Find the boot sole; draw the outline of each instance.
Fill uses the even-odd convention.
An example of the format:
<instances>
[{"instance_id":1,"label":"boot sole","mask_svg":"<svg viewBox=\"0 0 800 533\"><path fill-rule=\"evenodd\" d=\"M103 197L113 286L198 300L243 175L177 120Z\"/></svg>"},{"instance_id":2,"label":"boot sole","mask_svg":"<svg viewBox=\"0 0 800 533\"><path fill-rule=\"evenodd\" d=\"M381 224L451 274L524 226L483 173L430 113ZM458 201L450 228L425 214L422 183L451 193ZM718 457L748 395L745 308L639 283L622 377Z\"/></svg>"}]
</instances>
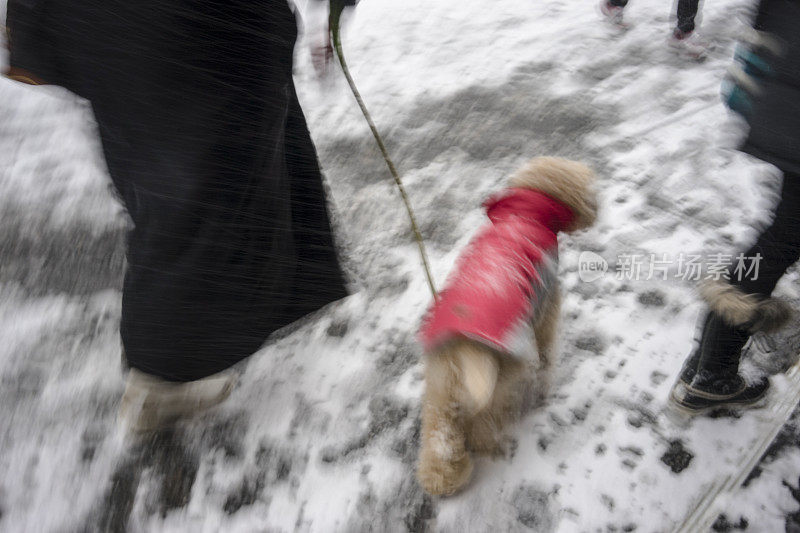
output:
<instances>
[{"instance_id":1,"label":"boot sole","mask_svg":"<svg viewBox=\"0 0 800 533\"><path fill-rule=\"evenodd\" d=\"M727 402L723 404L712 405L699 408L693 408L680 403L680 400L674 395L674 386L669 395L668 406L679 414L686 416L694 416L712 413L716 411L733 410L747 410L763 408L767 405L768 390L760 397L752 401Z\"/></svg>"}]
</instances>

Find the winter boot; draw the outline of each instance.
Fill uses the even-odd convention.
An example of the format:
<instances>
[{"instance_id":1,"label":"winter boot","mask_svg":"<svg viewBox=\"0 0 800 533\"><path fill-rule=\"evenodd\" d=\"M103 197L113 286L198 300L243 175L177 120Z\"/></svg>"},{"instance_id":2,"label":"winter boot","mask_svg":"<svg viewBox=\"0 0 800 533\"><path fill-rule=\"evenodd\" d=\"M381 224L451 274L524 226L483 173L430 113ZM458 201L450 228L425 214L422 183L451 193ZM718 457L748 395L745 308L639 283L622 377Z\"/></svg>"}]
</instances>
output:
<instances>
[{"instance_id":1,"label":"winter boot","mask_svg":"<svg viewBox=\"0 0 800 533\"><path fill-rule=\"evenodd\" d=\"M677 50L680 54L699 61L705 59L708 55L712 48L710 44L694 31L688 32L681 31L680 29L675 29L669 39L669 45Z\"/></svg>"},{"instance_id":2,"label":"winter boot","mask_svg":"<svg viewBox=\"0 0 800 533\"><path fill-rule=\"evenodd\" d=\"M732 369L734 374L739 362L742 350L747 342L749 335L746 331L728 326L716 313L710 311L705 319L701 336L696 349L692 353L685 361L677 380L686 385L691 384L698 372L702 360L705 364L721 371Z\"/></svg>"},{"instance_id":3,"label":"winter boot","mask_svg":"<svg viewBox=\"0 0 800 533\"><path fill-rule=\"evenodd\" d=\"M737 374L742 350L751 335L759 331L768 332L779 328L789 319L790 312L787 306L778 300L745 293L739 288L726 282L719 281L704 285L701 289L701 295L711 309L705 320L701 337L697 348L686 361L670 394L670 403L684 413L699 414L723 407L746 407L755 405L764 397L769 386L768 380L764 379L749 385Z\"/></svg>"},{"instance_id":4,"label":"winter boot","mask_svg":"<svg viewBox=\"0 0 800 533\"><path fill-rule=\"evenodd\" d=\"M670 401L673 407L686 414L695 415L706 413L721 409L737 409L761 407L765 398L770 384L768 378L762 378L754 383L747 383L740 375L717 376L700 372L689 386L681 380L673 388L670 394Z\"/></svg>"},{"instance_id":5,"label":"winter boot","mask_svg":"<svg viewBox=\"0 0 800 533\"><path fill-rule=\"evenodd\" d=\"M200 380L188 382L170 382L131 368L120 408L120 421L130 432L139 433L153 431L164 428L183 418L188 418L220 403L228 397L236 382L236 376L230 372L219 373Z\"/></svg>"},{"instance_id":6,"label":"winter boot","mask_svg":"<svg viewBox=\"0 0 800 533\"><path fill-rule=\"evenodd\" d=\"M781 300L756 294L745 293L742 289L725 281L715 281L704 284L700 290L703 300L708 304L709 308L729 326L745 331L751 335L758 332L771 333L783 327L791 317L793 312L789 306Z\"/></svg>"}]
</instances>

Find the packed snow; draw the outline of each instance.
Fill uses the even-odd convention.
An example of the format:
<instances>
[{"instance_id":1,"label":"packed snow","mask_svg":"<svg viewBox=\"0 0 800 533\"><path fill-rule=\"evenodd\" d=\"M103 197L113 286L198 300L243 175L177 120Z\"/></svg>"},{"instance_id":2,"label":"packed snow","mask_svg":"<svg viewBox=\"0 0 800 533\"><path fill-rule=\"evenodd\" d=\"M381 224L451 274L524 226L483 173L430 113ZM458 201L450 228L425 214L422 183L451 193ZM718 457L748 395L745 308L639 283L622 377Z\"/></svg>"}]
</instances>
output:
<instances>
[{"instance_id":1,"label":"packed snow","mask_svg":"<svg viewBox=\"0 0 800 533\"><path fill-rule=\"evenodd\" d=\"M353 75L402 175L424 233L437 282L443 282L461 250L485 219L480 205L522 162L536 155L560 155L587 162L598 174L602 213L593 229L560 239L560 275L564 297L559 359L548 397L511 429L507 456L478 459L471 485L453 498L430 498L414 481L422 384L421 352L415 334L430 297L402 203L358 108L335 64L321 80L311 65L307 35L297 45L296 82L327 179L338 238L354 294L273 336L245 365L238 388L223 406L196 420L138 442L124 435L115 418L124 384L117 327L127 219L110 186L88 104L57 87L29 87L0 77L0 530L12 532L109 531L334 531L669 531L682 522L716 479L732 473L769 422L768 411L699 419L683 425L664 411L667 394L691 343L702 307L682 260L699 254L707 267L714 255L743 251L769 216L781 175L775 169L734 150L744 125L721 104L718 90L739 32L752 12L753 0L713 0L704 4L701 31L716 48L704 63L682 58L666 45L673 10L669 1L633 0L625 14L632 27L623 32L602 22L593 1L445 0L365 0L345 19L344 50ZM720 503L716 531L800 531L800 416L794 414L740 491ZM797 323L780 334L751 343L746 372L774 374L772 401L786 388L785 371L800 347ZM582 281L577 268L581 252L592 252L608 263L608 271L593 281ZM793 271L779 284L778 295L800 303L799 275ZM665 268L650 272L657 258Z\"/></svg>"}]
</instances>

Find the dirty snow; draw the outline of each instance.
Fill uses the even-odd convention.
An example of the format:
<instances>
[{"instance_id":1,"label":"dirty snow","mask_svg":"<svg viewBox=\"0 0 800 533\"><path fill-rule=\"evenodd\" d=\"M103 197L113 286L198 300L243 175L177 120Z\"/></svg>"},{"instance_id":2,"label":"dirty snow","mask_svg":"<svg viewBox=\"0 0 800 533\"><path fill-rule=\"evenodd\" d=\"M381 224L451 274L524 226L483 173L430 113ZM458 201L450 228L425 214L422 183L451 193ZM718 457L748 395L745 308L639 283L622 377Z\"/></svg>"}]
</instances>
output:
<instances>
[{"instance_id":1,"label":"dirty snow","mask_svg":"<svg viewBox=\"0 0 800 533\"><path fill-rule=\"evenodd\" d=\"M548 400L512 429L508 457L477 460L473 482L461 495L443 500L424 496L414 479L422 372L415 332L430 298L398 195L347 87L335 71L322 82L313 75L305 40L298 44L296 81L330 187L338 231L355 294L272 338L247 364L240 385L226 404L205 418L134 444L119 433L115 417L123 386L117 331L125 217L110 191L88 105L58 88L30 88L0 78L0 473L0 530L27 531L667 531L680 522L716 477L728 474L764 428L759 414L700 419L682 428L663 413L666 395L692 341L701 306L690 282L680 278L675 259L682 254L736 253L749 244L774 202L779 176L774 169L733 150L743 126L719 104L718 86L732 55L735 36L752 7L752 0L716 0L705 3L701 30L717 48L703 64L681 59L665 45L671 23L669 2L633 0L626 14L633 27L623 34L602 24L592 1L441 0L437 2L365 0L348 19L343 41L351 70L404 178L428 243L436 280L444 280L461 248L484 220L480 204L524 160L540 154L579 158L594 167L600 177L601 215L594 229L560 240L560 274L565 294L559 360ZM800 531L800 420L795 414L740 492L722 506L716 530ZM800 345L795 328L753 344L748 373L781 373ZM615 271L632 253L670 259L666 279L625 279ZM580 281L577 266L581 251L592 251L609 262L609 271L593 283ZM799 302L798 276L792 272L778 288L783 297Z\"/></svg>"}]
</instances>

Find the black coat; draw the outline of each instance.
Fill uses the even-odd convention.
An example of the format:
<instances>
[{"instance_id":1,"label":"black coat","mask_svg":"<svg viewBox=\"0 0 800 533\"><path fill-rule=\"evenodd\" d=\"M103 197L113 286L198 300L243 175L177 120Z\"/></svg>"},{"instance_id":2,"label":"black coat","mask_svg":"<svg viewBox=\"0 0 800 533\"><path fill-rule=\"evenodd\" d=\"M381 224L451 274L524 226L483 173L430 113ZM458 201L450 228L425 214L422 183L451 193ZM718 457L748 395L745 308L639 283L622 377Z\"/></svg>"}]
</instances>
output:
<instances>
[{"instance_id":1,"label":"black coat","mask_svg":"<svg viewBox=\"0 0 800 533\"><path fill-rule=\"evenodd\" d=\"M750 107L747 117L750 127L749 135L744 145L743 150L775 165L785 172L800 174L800 0L762 0L755 24L755 29L764 32L778 43L781 49L777 54L765 49L758 51L768 66L767 71L755 79L760 91L749 95Z\"/></svg>"},{"instance_id":2,"label":"black coat","mask_svg":"<svg viewBox=\"0 0 800 533\"><path fill-rule=\"evenodd\" d=\"M284 0L9 0L8 15L12 67L23 68L49 83L62 85L92 102L110 175L135 225L129 236L128 264L123 293L121 336L129 365L170 380L193 380L221 371L257 350L271 332L347 294L334 248L319 167L292 80L293 49L296 37L296 19Z\"/></svg>"}]
</instances>

